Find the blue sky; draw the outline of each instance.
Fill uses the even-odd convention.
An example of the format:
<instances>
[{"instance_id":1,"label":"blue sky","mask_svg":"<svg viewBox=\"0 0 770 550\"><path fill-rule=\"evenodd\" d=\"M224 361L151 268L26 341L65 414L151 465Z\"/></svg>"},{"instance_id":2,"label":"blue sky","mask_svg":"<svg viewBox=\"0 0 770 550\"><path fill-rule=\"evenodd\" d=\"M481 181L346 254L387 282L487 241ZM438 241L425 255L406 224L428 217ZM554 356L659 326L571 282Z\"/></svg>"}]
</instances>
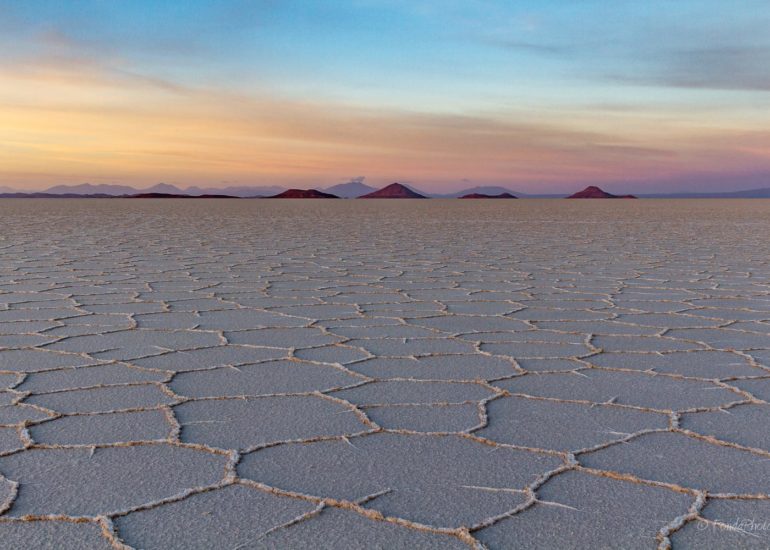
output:
<instances>
[{"instance_id":1,"label":"blue sky","mask_svg":"<svg viewBox=\"0 0 770 550\"><path fill-rule=\"evenodd\" d=\"M770 184L770 4L765 2L667 1L627 2L401 0L299 1L0 1L0 121L0 185L34 189L58 183L94 182L208 184L230 183L324 186L362 175L373 185L401 179L432 191L495 183L524 191L567 191L591 182L619 191L746 188Z\"/></svg>"}]
</instances>

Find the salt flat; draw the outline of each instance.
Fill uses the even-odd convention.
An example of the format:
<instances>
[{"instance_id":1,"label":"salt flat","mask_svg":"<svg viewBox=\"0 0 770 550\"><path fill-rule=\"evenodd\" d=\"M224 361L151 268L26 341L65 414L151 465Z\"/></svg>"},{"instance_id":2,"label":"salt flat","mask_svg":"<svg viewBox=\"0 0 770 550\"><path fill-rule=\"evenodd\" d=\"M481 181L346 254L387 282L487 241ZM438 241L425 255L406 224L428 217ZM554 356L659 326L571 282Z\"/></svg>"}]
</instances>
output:
<instances>
[{"instance_id":1,"label":"salt flat","mask_svg":"<svg viewBox=\"0 0 770 550\"><path fill-rule=\"evenodd\" d=\"M0 548L345 548L769 548L770 531L770 201L582 201L546 200L494 201L5 200L0 202Z\"/></svg>"}]
</instances>

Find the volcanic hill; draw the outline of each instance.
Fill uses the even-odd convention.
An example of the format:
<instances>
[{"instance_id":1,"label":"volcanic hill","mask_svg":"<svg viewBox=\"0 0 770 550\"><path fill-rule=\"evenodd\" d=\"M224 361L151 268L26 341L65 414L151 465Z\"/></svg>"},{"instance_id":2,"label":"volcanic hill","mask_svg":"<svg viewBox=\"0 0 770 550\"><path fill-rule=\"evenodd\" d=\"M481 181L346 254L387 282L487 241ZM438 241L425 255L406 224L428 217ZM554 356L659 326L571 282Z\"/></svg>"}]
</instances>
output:
<instances>
[{"instance_id":1,"label":"volcanic hill","mask_svg":"<svg viewBox=\"0 0 770 550\"><path fill-rule=\"evenodd\" d=\"M393 183L383 188L359 197L363 199L386 198L389 199L425 199L425 196L418 193L399 183Z\"/></svg>"},{"instance_id":2,"label":"volcanic hill","mask_svg":"<svg viewBox=\"0 0 770 550\"><path fill-rule=\"evenodd\" d=\"M617 198L626 199L636 199L637 197L633 195L616 195L606 192L598 187L596 186L588 186L583 190L566 197L569 199L619 199Z\"/></svg>"}]
</instances>

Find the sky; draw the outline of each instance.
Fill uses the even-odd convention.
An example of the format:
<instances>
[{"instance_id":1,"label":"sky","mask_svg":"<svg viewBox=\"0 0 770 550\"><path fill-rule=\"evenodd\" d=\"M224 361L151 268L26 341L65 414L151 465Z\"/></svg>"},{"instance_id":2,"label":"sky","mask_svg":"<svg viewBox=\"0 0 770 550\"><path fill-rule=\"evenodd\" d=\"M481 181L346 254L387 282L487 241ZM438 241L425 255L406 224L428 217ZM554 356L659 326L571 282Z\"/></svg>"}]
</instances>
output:
<instances>
[{"instance_id":1,"label":"sky","mask_svg":"<svg viewBox=\"0 0 770 550\"><path fill-rule=\"evenodd\" d=\"M765 0L635 0L220 0L0 0L0 186L26 190L61 184L118 183L140 187L162 182L183 186L271 185L323 188L361 176L374 187L398 181L435 193L493 184L528 193L570 192L591 183L618 192L735 190L770 186L770 4Z\"/></svg>"}]
</instances>

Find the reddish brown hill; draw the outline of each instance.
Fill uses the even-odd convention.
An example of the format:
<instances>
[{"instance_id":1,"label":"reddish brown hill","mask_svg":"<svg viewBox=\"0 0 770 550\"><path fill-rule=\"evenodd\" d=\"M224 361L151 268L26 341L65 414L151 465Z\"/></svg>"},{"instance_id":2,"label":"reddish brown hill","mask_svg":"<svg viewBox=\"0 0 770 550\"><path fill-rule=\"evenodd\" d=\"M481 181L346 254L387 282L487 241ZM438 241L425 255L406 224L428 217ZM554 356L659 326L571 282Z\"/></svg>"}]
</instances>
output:
<instances>
[{"instance_id":1,"label":"reddish brown hill","mask_svg":"<svg viewBox=\"0 0 770 550\"><path fill-rule=\"evenodd\" d=\"M493 195L478 193L473 193L461 196L460 199L517 199L517 197L511 194L506 192L501 194Z\"/></svg>"},{"instance_id":2,"label":"reddish brown hill","mask_svg":"<svg viewBox=\"0 0 770 550\"><path fill-rule=\"evenodd\" d=\"M571 199L615 199L619 198L628 199L636 199L635 195L616 195L608 193L596 186L590 186L566 198Z\"/></svg>"},{"instance_id":3,"label":"reddish brown hill","mask_svg":"<svg viewBox=\"0 0 770 550\"><path fill-rule=\"evenodd\" d=\"M425 199L427 197L415 192L403 185L398 183L393 183L383 188L359 197L364 199L379 198L406 199L410 198L419 199Z\"/></svg>"},{"instance_id":4,"label":"reddish brown hill","mask_svg":"<svg viewBox=\"0 0 770 550\"><path fill-rule=\"evenodd\" d=\"M338 199L339 197L335 195L319 191L315 189L302 190L300 189L290 189L276 195L268 197L266 198L291 199Z\"/></svg>"}]
</instances>

